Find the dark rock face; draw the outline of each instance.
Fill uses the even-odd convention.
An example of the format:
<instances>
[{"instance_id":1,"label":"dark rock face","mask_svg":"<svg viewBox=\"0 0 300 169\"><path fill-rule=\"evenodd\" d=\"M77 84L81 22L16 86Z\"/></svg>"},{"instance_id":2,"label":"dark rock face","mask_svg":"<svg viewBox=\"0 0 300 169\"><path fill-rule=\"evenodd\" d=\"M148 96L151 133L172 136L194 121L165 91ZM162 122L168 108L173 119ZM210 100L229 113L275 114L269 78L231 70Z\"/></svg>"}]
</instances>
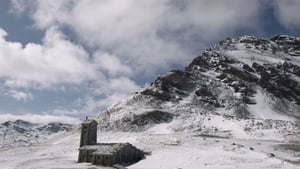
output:
<instances>
[{"instance_id":1,"label":"dark rock face","mask_svg":"<svg viewBox=\"0 0 300 169\"><path fill-rule=\"evenodd\" d=\"M288 63L284 62L283 64L271 65L260 65L256 63L254 63L252 67L255 68L258 73L261 77L259 81L259 85L263 88L277 97L282 98L284 98L290 101L294 101L296 104L300 105L300 89L299 82L295 81L292 77L294 76L299 77L299 67L290 63ZM291 68L293 69L289 69L289 67Z\"/></svg>"},{"instance_id":2,"label":"dark rock face","mask_svg":"<svg viewBox=\"0 0 300 169\"><path fill-rule=\"evenodd\" d=\"M155 91L151 89L146 89L141 93L144 95L150 95L155 97L158 99L166 101L175 100L176 100L176 95L185 96L187 96L187 92L193 90L195 86L194 82L190 73L185 71L175 70L177 71L171 71L169 74L162 77L158 77L151 85L155 87L160 89L160 92Z\"/></svg>"},{"instance_id":3,"label":"dark rock face","mask_svg":"<svg viewBox=\"0 0 300 169\"><path fill-rule=\"evenodd\" d=\"M24 134L24 133L32 131L32 129L30 129L38 124L34 124L26 121L21 120L17 120L13 122L12 121L8 121L1 124L3 127L12 129L19 133Z\"/></svg>"},{"instance_id":4,"label":"dark rock face","mask_svg":"<svg viewBox=\"0 0 300 169\"><path fill-rule=\"evenodd\" d=\"M115 128L121 129L124 131L142 131L147 129L156 124L165 123L167 123L173 120L174 116L174 114L157 110L152 110L154 111L149 111L139 115L135 115L133 114L129 117L124 117L126 118L119 119L117 123L115 123Z\"/></svg>"},{"instance_id":5,"label":"dark rock face","mask_svg":"<svg viewBox=\"0 0 300 169\"><path fill-rule=\"evenodd\" d=\"M40 131L51 133L56 133L62 131L70 131L68 130L72 129L72 125L60 123L50 123L48 124L38 128L36 128Z\"/></svg>"},{"instance_id":6,"label":"dark rock face","mask_svg":"<svg viewBox=\"0 0 300 169\"><path fill-rule=\"evenodd\" d=\"M299 38L285 35L278 35L270 39L272 41L279 45L279 49L293 56L300 56L300 40Z\"/></svg>"},{"instance_id":7,"label":"dark rock face","mask_svg":"<svg viewBox=\"0 0 300 169\"><path fill-rule=\"evenodd\" d=\"M14 123L18 125L25 126L33 126L36 124L32 123L22 120L16 120Z\"/></svg>"},{"instance_id":8,"label":"dark rock face","mask_svg":"<svg viewBox=\"0 0 300 169\"><path fill-rule=\"evenodd\" d=\"M134 116L132 121L130 122L133 124L139 125L140 126L144 126L150 124L157 124L167 122L169 122L173 120L174 115L167 112L160 111L158 110L153 110L155 111L150 111L143 114L142 115Z\"/></svg>"}]
</instances>

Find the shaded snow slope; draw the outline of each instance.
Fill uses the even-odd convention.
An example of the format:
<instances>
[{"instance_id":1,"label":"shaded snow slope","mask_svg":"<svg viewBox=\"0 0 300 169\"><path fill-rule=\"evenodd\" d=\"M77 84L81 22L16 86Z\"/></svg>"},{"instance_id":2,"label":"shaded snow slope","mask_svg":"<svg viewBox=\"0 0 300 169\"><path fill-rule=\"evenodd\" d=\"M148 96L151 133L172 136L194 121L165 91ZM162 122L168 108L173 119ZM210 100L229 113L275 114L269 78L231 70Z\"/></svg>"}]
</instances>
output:
<instances>
[{"instance_id":1,"label":"shaded snow slope","mask_svg":"<svg viewBox=\"0 0 300 169\"><path fill-rule=\"evenodd\" d=\"M199 131L203 133L212 131L219 132L228 137L240 137L244 138L251 137L271 137L285 140L289 137L298 137L300 110L300 38L280 35L269 39L261 39L250 36L245 36L237 38L228 38L205 51L202 55L197 57L183 70L174 70L160 76L148 87L119 102L100 114L98 118L102 130L144 131L159 124L163 124L171 131ZM264 134L259 134L262 129Z\"/></svg>"}]
</instances>

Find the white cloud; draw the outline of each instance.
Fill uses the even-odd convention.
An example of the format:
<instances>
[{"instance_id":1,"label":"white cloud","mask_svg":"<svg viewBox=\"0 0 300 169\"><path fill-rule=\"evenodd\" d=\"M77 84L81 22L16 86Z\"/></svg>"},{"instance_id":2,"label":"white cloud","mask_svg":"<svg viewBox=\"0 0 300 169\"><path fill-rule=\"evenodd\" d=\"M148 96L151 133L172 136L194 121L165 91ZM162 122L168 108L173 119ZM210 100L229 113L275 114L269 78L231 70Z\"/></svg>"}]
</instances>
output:
<instances>
[{"instance_id":1,"label":"white cloud","mask_svg":"<svg viewBox=\"0 0 300 169\"><path fill-rule=\"evenodd\" d=\"M23 101L25 102L29 100L32 100L33 98L32 94L29 92L26 93L26 92L19 91L13 90L9 92L9 95L18 101Z\"/></svg>"},{"instance_id":2,"label":"white cloud","mask_svg":"<svg viewBox=\"0 0 300 169\"><path fill-rule=\"evenodd\" d=\"M300 27L300 16L299 18L300 1L298 0L275 0L271 2L273 2L275 7L275 12L278 19L281 24L287 28L295 28L299 29Z\"/></svg>"},{"instance_id":3,"label":"white cloud","mask_svg":"<svg viewBox=\"0 0 300 169\"><path fill-rule=\"evenodd\" d=\"M127 77L123 76L115 78L111 78L104 80L95 82L92 86L90 90L92 91L92 94L105 96L109 97L107 96L114 94L126 95L130 93L131 92L137 91L141 87L134 82L134 81Z\"/></svg>"},{"instance_id":4,"label":"white cloud","mask_svg":"<svg viewBox=\"0 0 300 169\"><path fill-rule=\"evenodd\" d=\"M226 32L233 33L236 29L245 28L252 28L257 25L259 5L258 1L248 1L232 0L224 2L220 1L197 0L174 3L180 1L158 0L153 1L143 0L125 0L121 2L117 0L104 1L87 0L83 1L76 1L73 8L68 13L70 19L67 21L59 19L57 22L69 26L75 30L81 39L93 46L112 49L117 57L121 60L127 60L136 74L153 75L160 69L168 70L171 64L175 64L186 65L193 57L189 48L180 42L183 39L192 39L193 36L198 36L202 39L211 40ZM201 49L203 42L198 42Z\"/></svg>"},{"instance_id":5,"label":"white cloud","mask_svg":"<svg viewBox=\"0 0 300 169\"><path fill-rule=\"evenodd\" d=\"M20 87L32 88L30 87L50 88L56 85L68 84L77 85L89 80L93 80L101 77L96 70L96 65L91 62L88 55L83 48L74 44L69 41L55 28L49 28L43 40L43 44L30 43L23 47L19 42L10 42L5 39L6 33L3 29L0 28L0 78L4 80L5 85L13 88Z\"/></svg>"},{"instance_id":6,"label":"white cloud","mask_svg":"<svg viewBox=\"0 0 300 169\"><path fill-rule=\"evenodd\" d=\"M95 112L95 110L103 110L103 108L107 108L107 107L117 103L119 101L126 98L128 95L124 93L124 94L115 92L117 93L113 93L102 99L95 99L91 97L86 98L86 102L85 105L82 110L79 111L83 113L84 113L88 115L92 112ZM95 116L95 114L90 114L93 115ZM97 114L96 115L97 117Z\"/></svg>"},{"instance_id":7,"label":"white cloud","mask_svg":"<svg viewBox=\"0 0 300 169\"><path fill-rule=\"evenodd\" d=\"M260 0L245 1L235 0L222 1L218 0L202 0L180 1L176 0L172 1L168 0L121 0L59 0L55 1L31 0L28 4L18 0L14 0L17 8L32 10L32 18L36 26L41 29L46 29L54 25L71 28L82 41L90 46L103 50L113 51L113 56L123 61L126 60L126 66L129 66L135 75L139 75L150 76L156 74L159 69L168 70L172 64L186 65L194 56L190 53L194 52L187 43L196 36L199 39L206 41L218 38L225 34L229 35L242 28L255 29L259 22L259 18ZM203 42L198 41L196 46L195 44L191 45L199 49L203 47Z\"/></svg>"},{"instance_id":8,"label":"white cloud","mask_svg":"<svg viewBox=\"0 0 300 169\"><path fill-rule=\"evenodd\" d=\"M25 1L15 0L11 0L12 8L11 7L10 12L20 14L25 11L26 5Z\"/></svg>"},{"instance_id":9,"label":"white cloud","mask_svg":"<svg viewBox=\"0 0 300 169\"><path fill-rule=\"evenodd\" d=\"M94 112L98 112L101 111L109 106L110 106L127 97L131 92L138 91L141 87L138 85L133 81L127 77L124 77L120 76L122 77L108 79L104 81L98 81L90 87L90 91L89 94L75 101L75 104L81 108L77 109L77 113L78 114L92 115L95 116ZM76 111L71 111L72 113L76 112Z\"/></svg>"},{"instance_id":10,"label":"white cloud","mask_svg":"<svg viewBox=\"0 0 300 169\"><path fill-rule=\"evenodd\" d=\"M88 95L75 101L78 107L69 109L61 108L55 109L51 111L47 112L47 114L51 114L61 116L59 115L78 116L85 116L94 117L98 116L98 113L106 108L111 105L115 104L119 101L128 97L128 91L124 93L120 92L112 92L108 94L104 97L100 99L95 98L91 95Z\"/></svg>"},{"instance_id":11,"label":"white cloud","mask_svg":"<svg viewBox=\"0 0 300 169\"><path fill-rule=\"evenodd\" d=\"M132 73L132 69L128 66L122 63L120 59L113 55L110 55L110 54L98 51L94 55L95 60L95 64L99 65L100 69L104 72L107 72L109 76L115 76L122 75L131 76L133 72Z\"/></svg>"},{"instance_id":12,"label":"white cloud","mask_svg":"<svg viewBox=\"0 0 300 169\"><path fill-rule=\"evenodd\" d=\"M136 83L129 79L125 77L119 77L121 78L113 79L109 79L108 84L109 82L109 90L113 91L117 93L122 93L124 94L129 92L127 91L135 91L139 89L140 88Z\"/></svg>"},{"instance_id":13,"label":"white cloud","mask_svg":"<svg viewBox=\"0 0 300 169\"><path fill-rule=\"evenodd\" d=\"M21 43L8 41L4 38L8 35L4 30L0 28L0 84L1 90L5 92L4 96L8 96L20 101L27 102L35 98L30 90L53 90L57 88L64 88L64 86L77 86L83 90L87 90L89 95L92 97L101 95L101 104L94 104L103 107L108 106L103 103L112 104L111 96L126 96L130 93L140 88L130 77L133 73L131 68L115 56L105 52L96 51L93 55L89 55L82 47L71 42L55 27L50 27L46 32L42 44L29 43L24 46ZM61 109L57 109L50 113L53 113L77 114L83 111L73 111ZM85 101L83 110L92 111L98 109L90 104L88 99Z\"/></svg>"},{"instance_id":14,"label":"white cloud","mask_svg":"<svg viewBox=\"0 0 300 169\"><path fill-rule=\"evenodd\" d=\"M14 9L18 14L23 13L28 15L33 20L35 28L47 31L42 44L30 43L23 47L20 43L10 42L5 39L6 33L0 29L0 78L11 88L29 87L52 88L53 86L66 84L82 86L87 86L89 92L83 100L83 109L78 111L56 110L57 113L76 113L93 111L100 107L105 107L141 88L131 79L152 78L159 72L168 70L174 65L184 66L193 59L195 51L200 52L208 41L214 41L221 36L229 36L241 29L258 29L260 22L259 18L261 5L259 0L244 1L238 0L192 0L188 1L172 0L62 0L49 1L41 0L11 0ZM76 37L71 39L77 39L76 45L61 33L66 29L72 31ZM91 55L80 46L86 46L92 49ZM101 97L97 101L94 97Z\"/></svg>"}]
</instances>

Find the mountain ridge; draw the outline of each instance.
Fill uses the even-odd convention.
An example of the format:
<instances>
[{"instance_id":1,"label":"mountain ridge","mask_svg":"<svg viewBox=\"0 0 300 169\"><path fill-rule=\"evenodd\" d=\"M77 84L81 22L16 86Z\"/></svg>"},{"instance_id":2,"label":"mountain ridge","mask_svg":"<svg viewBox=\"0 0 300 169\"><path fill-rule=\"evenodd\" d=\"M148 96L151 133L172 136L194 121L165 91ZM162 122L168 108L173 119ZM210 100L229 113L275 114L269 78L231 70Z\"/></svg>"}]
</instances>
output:
<instances>
[{"instance_id":1,"label":"mountain ridge","mask_svg":"<svg viewBox=\"0 0 300 169\"><path fill-rule=\"evenodd\" d=\"M45 124L33 123L26 121L18 119L19 120L11 121L7 121L0 124L0 137L2 138L0 144L0 148L16 147L33 145L45 140L50 136L53 135L57 134L61 132L65 132L69 131L74 127L71 125L57 122L53 122Z\"/></svg>"},{"instance_id":2,"label":"mountain ridge","mask_svg":"<svg viewBox=\"0 0 300 169\"><path fill-rule=\"evenodd\" d=\"M253 36L245 36L234 38L228 38L205 50L201 55L197 57L183 70L174 70L160 76L146 88L134 94L99 114L98 120L102 126L101 129L110 129L130 131L144 131L154 126L164 123L168 123L170 128L174 131L179 131L190 130L194 131L205 130L210 127L214 130L221 130L225 128L216 124L212 124L211 119L228 123L239 127L229 129L236 133L239 128L246 134L249 127L257 128L262 123L263 128L276 129L280 133L289 132L288 128L294 128L290 132L293 132L298 129L297 121L300 117L300 89L299 85L300 79L300 38L284 35L279 35L269 39L257 38Z\"/></svg>"}]
</instances>

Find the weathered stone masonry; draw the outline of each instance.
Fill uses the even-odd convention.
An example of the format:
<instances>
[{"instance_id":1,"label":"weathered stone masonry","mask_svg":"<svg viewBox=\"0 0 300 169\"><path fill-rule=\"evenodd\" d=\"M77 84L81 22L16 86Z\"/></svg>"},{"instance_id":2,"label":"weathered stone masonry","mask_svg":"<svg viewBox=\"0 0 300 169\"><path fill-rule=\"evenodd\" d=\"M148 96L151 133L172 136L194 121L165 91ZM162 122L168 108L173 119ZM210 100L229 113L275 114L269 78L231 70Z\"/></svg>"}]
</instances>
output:
<instances>
[{"instance_id":1,"label":"weathered stone masonry","mask_svg":"<svg viewBox=\"0 0 300 169\"><path fill-rule=\"evenodd\" d=\"M87 119L82 123L80 144L78 160L79 163L83 162L87 162L91 163L95 165L110 166L117 164L126 165L134 163L144 158L144 152L138 149L129 143L97 143L97 123L95 120L91 120Z\"/></svg>"}]
</instances>

